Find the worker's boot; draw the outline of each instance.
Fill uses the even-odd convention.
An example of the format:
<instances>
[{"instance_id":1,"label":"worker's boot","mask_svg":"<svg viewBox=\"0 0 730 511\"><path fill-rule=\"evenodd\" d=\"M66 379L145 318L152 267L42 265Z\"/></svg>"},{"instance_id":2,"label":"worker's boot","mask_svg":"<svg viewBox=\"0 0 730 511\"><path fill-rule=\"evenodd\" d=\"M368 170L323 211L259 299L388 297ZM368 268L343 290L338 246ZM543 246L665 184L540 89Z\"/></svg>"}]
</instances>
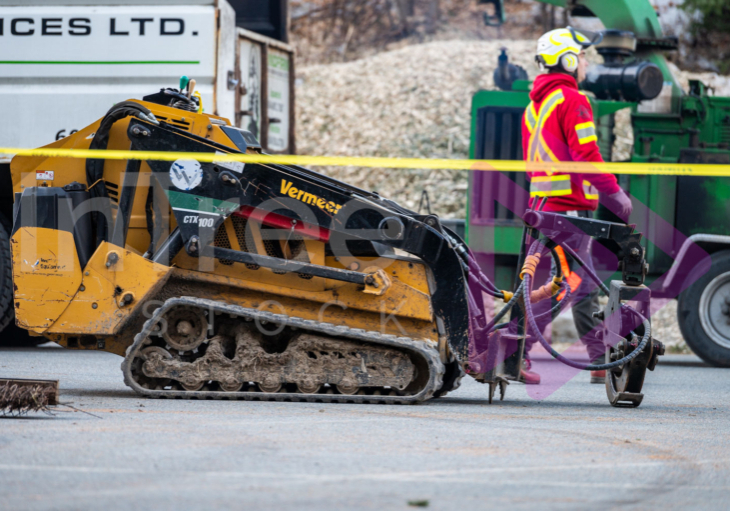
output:
<instances>
[{"instance_id":1,"label":"worker's boot","mask_svg":"<svg viewBox=\"0 0 730 511\"><path fill-rule=\"evenodd\" d=\"M603 384L605 381L606 372L605 370L602 370L598 371L591 371L590 374L591 374L590 381L591 384Z\"/></svg>"},{"instance_id":2,"label":"worker's boot","mask_svg":"<svg viewBox=\"0 0 730 511\"><path fill-rule=\"evenodd\" d=\"M531 362L529 358L524 358L522 367L520 371L520 375L519 379L522 383L530 385L531 384L535 385L540 383L541 379L539 374L531 371Z\"/></svg>"},{"instance_id":3,"label":"worker's boot","mask_svg":"<svg viewBox=\"0 0 730 511\"><path fill-rule=\"evenodd\" d=\"M605 382L606 372L605 370L600 370L596 371L590 371L590 384L602 384ZM592 365L604 364L606 358L605 354L592 361Z\"/></svg>"}]
</instances>

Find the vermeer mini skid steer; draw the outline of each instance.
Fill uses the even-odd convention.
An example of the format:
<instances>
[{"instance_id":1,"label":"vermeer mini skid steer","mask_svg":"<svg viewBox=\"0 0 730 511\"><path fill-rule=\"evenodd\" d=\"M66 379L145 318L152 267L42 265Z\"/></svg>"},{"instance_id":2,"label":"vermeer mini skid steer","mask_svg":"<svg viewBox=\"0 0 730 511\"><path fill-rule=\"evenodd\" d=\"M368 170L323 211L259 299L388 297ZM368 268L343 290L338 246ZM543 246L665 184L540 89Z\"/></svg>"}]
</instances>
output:
<instances>
[{"instance_id":1,"label":"vermeer mini skid steer","mask_svg":"<svg viewBox=\"0 0 730 511\"><path fill-rule=\"evenodd\" d=\"M139 100L117 103L101 120L45 148L60 148L140 151L140 159L113 160L15 156L11 166L15 198L11 244L16 324L69 348L107 350L123 357L124 382L141 395L159 397L306 400L326 402L417 403L455 389L465 372L490 386L490 395L518 377L526 334L542 336L532 328L530 300L549 298L565 287L558 270L541 289L531 291L533 272L516 284L514 295L497 290L479 269L465 244L433 215L419 215L379 196L298 166L224 161L205 162L212 154L261 154L256 138L219 117L201 113L199 101L189 90L165 89ZM531 210L526 217L525 268L542 255L553 253L561 233L580 231L614 244L623 266L624 283L614 281L605 323L609 397L613 404L638 405L645 369L654 365L661 345L652 339L646 314L620 304L643 293L642 304L648 304L641 238L630 226L580 219L559 222L557 215ZM505 312L517 303L507 327L487 317L484 300L495 296L508 302ZM155 160L148 152L189 153L174 161Z\"/></svg>"}]
</instances>

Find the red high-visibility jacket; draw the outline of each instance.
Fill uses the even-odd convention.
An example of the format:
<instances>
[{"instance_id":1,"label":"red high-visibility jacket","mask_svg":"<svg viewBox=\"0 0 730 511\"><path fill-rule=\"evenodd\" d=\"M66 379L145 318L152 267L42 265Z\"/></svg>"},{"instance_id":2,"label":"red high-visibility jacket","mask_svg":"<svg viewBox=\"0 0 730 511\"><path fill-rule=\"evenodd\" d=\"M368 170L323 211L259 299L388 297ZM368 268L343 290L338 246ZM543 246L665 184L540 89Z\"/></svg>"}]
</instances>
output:
<instances>
[{"instance_id":1,"label":"red high-visibility jacket","mask_svg":"<svg viewBox=\"0 0 730 511\"><path fill-rule=\"evenodd\" d=\"M530 95L532 101L524 113L522 124L523 150L525 161L570 161L603 162L598 146L591 105L587 97L578 90L576 80L571 76L560 72L537 76ZM574 210L595 210L598 205L599 192L610 195L620 190L615 177L611 174L569 174L538 172L527 172L530 179L530 206L537 197L548 197L544 210L558 212Z\"/></svg>"}]
</instances>

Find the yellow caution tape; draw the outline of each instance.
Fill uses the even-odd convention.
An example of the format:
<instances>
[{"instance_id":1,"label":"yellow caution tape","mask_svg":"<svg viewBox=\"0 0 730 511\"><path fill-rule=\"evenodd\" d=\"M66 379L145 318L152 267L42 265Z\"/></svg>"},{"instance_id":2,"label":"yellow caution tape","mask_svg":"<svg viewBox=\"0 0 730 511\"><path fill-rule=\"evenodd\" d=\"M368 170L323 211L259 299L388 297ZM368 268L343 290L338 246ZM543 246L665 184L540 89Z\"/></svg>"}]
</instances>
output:
<instances>
[{"instance_id":1,"label":"yellow caution tape","mask_svg":"<svg viewBox=\"0 0 730 511\"><path fill-rule=\"evenodd\" d=\"M18 148L0 148L0 154L34 157L86 158L110 160L155 160L159 161L194 160L201 162L233 162L311 166L348 166L378 168L423 169L444 169L481 171L550 172L596 174L606 173L613 174L706 176L725 177L730 176L730 165L710 164L633 163L549 162L530 162L511 160L435 159L419 158L355 157L290 155L224 154L189 152L173 152L47 148L28 149Z\"/></svg>"}]
</instances>

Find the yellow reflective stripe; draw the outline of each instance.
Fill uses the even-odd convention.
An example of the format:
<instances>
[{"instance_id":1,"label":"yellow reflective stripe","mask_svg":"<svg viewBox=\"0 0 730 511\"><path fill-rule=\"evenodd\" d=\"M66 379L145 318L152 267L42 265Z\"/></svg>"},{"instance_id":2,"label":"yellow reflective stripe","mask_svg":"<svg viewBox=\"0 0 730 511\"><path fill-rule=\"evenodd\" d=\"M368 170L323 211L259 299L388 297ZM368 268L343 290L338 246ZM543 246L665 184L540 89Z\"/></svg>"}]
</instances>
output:
<instances>
[{"instance_id":1,"label":"yellow reflective stripe","mask_svg":"<svg viewBox=\"0 0 730 511\"><path fill-rule=\"evenodd\" d=\"M575 126L576 133L579 140L579 144L583 145L592 141L597 141L597 138L595 128L595 124L592 122L586 122Z\"/></svg>"},{"instance_id":2,"label":"yellow reflective stripe","mask_svg":"<svg viewBox=\"0 0 730 511\"><path fill-rule=\"evenodd\" d=\"M599 198L598 190L587 180L583 180L583 190L586 200L598 200Z\"/></svg>"},{"instance_id":3,"label":"yellow reflective stripe","mask_svg":"<svg viewBox=\"0 0 730 511\"><path fill-rule=\"evenodd\" d=\"M537 159L537 155L542 137L542 131L544 124L557 106L564 101L564 96L561 89L557 89L546 98L541 106L536 127L530 138L528 156L528 161L546 161ZM550 151L548 155L554 157Z\"/></svg>"},{"instance_id":4,"label":"yellow reflective stripe","mask_svg":"<svg viewBox=\"0 0 730 511\"><path fill-rule=\"evenodd\" d=\"M557 175L553 176L532 176L530 183L530 197L551 197L567 195L571 194L572 190L571 184L570 175Z\"/></svg>"},{"instance_id":5,"label":"yellow reflective stripe","mask_svg":"<svg viewBox=\"0 0 730 511\"><path fill-rule=\"evenodd\" d=\"M530 193L530 197L552 197L570 195L572 190L544 191L546 192L538 191L534 191L531 189Z\"/></svg>"},{"instance_id":6,"label":"yellow reflective stripe","mask_svg":"<svg viewBox=\"0 0 730 511\"><path fill-rule=\"evenodd\" d=\"M570 181L570 175L566 174L560 174L562 175L544 176L534 176L530 178L531 182L534 183L547 182L551 182Z\"/></svg>"},{"instance_id":7,"label":"yellow reflective stripe","mask_svg":"<svg viewBox=\"0 0 730 511\"><path fill-rule=\"evenodd\" d=\"M579 138L579 144L582 145L586 144L593 141L597 142L597 137L595 134L583 138Z\"/></svg>"}]
</instances>

